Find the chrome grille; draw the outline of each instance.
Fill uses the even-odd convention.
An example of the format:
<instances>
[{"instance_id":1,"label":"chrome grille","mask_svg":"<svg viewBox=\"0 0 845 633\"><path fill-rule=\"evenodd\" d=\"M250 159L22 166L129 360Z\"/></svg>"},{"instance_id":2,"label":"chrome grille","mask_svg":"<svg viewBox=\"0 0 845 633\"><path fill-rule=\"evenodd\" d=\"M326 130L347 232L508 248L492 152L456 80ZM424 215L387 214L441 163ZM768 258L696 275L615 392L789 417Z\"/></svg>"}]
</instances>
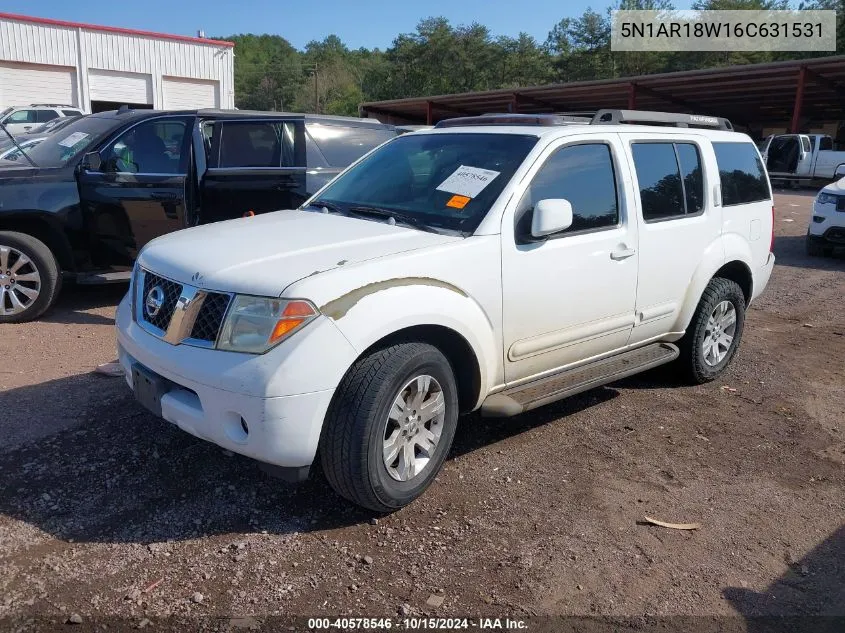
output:
<instances>
[{"instance_id":1,"label":"chrome grille","mask_svg":"<svg viewBox=\"0 0 845 633\"><path fill-rule=\"evenodd\" d=\"M173 315L174 310L183 288L181 284L172 281L149 272L144 275L143 293L142 291L140 310L143 320L149 323L160 330L166 331ZM157 286L164 292L164 300L158 312L153 316L149 315L146 305L146 299L151 290Z\"/></svg>"},{"instance_id":2,"label":"chrome grille","mask_svg":"<svg viewBox=\"0 0 845 633\"><path fill-rule=\"evenodd\" d=\"M190 338L195 340L206 341L211 343L215 342L230 301L230 295L211 292L206 296L202 306L198 314L191 331Z\"/></svg>"},{"instance_id":3,"label":"chrome grille","mask_svg":"<svg viewBox=\"0 0 845 633\"><path fill-rule=\"evenodd\" d=\"M198 347L213 348L227 311L232 295L227 293L204 290L189 284L181 284L140 267L138 282L133 293L135 321L147 332L173 345L183 344ZM160 301L158 312L154 309Z\"/></svg>"}]
</instances>

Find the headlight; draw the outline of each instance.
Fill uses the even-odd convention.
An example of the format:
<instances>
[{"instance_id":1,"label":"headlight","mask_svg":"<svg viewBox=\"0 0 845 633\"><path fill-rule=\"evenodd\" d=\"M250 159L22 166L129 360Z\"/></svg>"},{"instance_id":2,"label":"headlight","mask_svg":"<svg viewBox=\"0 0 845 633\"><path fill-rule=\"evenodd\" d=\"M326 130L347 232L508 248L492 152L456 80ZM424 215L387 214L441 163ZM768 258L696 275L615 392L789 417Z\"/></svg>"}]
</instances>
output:
<instances>
[{"instance_id":1,"label":"headlight","mask_svg":"<svg viewBox=\"0 0 845 633\"><path fill-rule=\"evenodd\" d=\"M837 204L837 196L829 193L824 192L820 192L817 197L815 201L819 204Z\"/></svg>"},{"instance_id":2,"label":"headlight","mask_svg":"<svg viewBox=\"0 0 845 633\"><path fill-rule=\"evenodd\" d=\"M249 353L262 354L270 349L317 317L319 313L314 305L304 300L290 300L242 295L236 295L225 319L217 345L217 349Z\"/></svg>"}]
</instances>

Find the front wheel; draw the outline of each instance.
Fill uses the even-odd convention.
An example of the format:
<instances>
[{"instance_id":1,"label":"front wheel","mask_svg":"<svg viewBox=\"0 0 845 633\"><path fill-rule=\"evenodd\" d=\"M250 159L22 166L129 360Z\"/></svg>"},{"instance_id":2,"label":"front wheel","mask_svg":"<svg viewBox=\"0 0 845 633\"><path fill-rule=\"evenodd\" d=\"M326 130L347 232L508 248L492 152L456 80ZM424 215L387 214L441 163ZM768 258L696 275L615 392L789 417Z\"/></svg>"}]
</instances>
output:
<instances>
[{"instance_id":1,"label":"front wheel","mask_svg":"<svg viewBox=\"0 0 845 633\"><path fill-rule=\"evenodd\" d=\"M425 491L439 471L450 449L457 425L458 411L457 388L451 364L438 349L428 344L413 342L387 347L359 360L349 371L338 388L324 424L320 445L321 466L329 483L338 494L359 505L378 512L394 511L410 503Z\"/></svg>"},{"instance_id":2,"label":"front wheel","mask_svg":"<svg viewBox=\"0 0 845 633\"><path fill-rule=\"evenodd\" d=\"M42 315L54 302L60 289L61 279L57 262L49 248L41 241L27 234L0 230L0 323L13 323L31 321Z\"/></svg>"},{"instance_id":3,"label":"front wheel","mask_svg":"<svg viewBox=\"0 0 845 633\"><path fill-rule=\"evenodd\" d=\"M679 360L686 375L694 384L701 384L714 380L727 368L738 348L743 330L746 304L744 295L739 285L734 281L722 278L714 278L710 282L704 292L687 331L679 345L681 354Z\"/></svg>"}]
</instances>

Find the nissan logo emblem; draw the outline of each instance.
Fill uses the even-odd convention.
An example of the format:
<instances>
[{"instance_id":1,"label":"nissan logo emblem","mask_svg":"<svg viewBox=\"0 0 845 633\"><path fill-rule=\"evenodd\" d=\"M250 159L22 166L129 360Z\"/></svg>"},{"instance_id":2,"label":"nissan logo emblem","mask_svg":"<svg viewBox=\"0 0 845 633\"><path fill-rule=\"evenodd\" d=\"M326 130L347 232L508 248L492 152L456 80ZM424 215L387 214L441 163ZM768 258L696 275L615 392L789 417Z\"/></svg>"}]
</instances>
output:
<instances>
[{"instance_id":1,"label":"nissan logo emblem","mask_svg":"<svg viewBox=\"0 0 845 633\"><path fill-rule=\"evenodd\" d=\"M164 291L160 286L156 285L151 288L148 292L145 299L145 311L148 317L155 318L160 311L164 302Z\"/></svg>"}]
</instances>

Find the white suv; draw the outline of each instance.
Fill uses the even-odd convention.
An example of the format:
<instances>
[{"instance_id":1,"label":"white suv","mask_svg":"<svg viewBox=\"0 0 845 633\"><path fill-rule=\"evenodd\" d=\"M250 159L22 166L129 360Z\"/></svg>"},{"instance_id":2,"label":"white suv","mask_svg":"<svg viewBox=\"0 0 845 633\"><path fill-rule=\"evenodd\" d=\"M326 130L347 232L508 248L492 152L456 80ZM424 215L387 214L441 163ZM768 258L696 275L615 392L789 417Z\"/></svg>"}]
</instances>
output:
<instances>
[{"instance_id":1,"label":"white suv","mask_svg":"<svg viewBox=\"0 0 845 633\"><path fill-rule=\"evenodd\" d=\"M17 135L32 131L47 122L57 118L73 116L74 117L83 115L83 111L76 107L57 104L35 104L30 106L10 107L0 112L0 124L3 124L10 134Z\"/></svg>"},{"instance_id":2,"label":"white suv","mask_svg":"<svg viewBox=\"0 0 845 633\"><path fill-rule=\"evenodd\" d=\"M411 502L432 483L450 448L460 414L480 409L483 415L510 416L673 360L694 383L712 380L728 366L739 345L748 304L764 290L773 268L771 189L757 149L749 137L731 131L728 121L711 117L628 111L600 111L590 123L549 116L485 116L443 122L433 130L402 135L367 154L298 209L193 228L155 239L139 255L131 288L116 312L119 357L138 400L158 415L196 436L280 468L280 474L303 478L318 455L328 481L340 495L372 510L391 511Z\"/></svg>"},{"instance_id":3,"label":"white suv","mask_svg":"<svg viewBox=\"0 0 845 633\"><path fill-rule=\"evenodd\" d=\"M807 253L812 256L831 256L835 247L845 247L845 177L823 188L818 194L813 203L813 212L809 226L806 241Z\"/></svg>"}]
</instances>

